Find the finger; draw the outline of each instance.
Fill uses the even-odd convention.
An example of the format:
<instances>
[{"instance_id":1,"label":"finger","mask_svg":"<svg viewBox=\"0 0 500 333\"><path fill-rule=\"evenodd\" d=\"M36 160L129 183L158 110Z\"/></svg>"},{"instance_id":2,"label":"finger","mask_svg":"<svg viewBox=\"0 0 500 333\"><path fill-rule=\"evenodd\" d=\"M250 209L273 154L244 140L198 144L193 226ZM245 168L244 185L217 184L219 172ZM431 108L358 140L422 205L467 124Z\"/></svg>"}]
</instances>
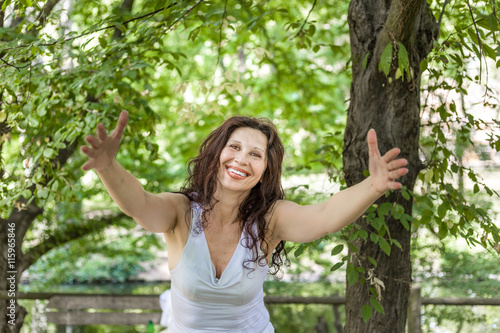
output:
<instances>
[{"instance_id":1,"label":"finger","mask_svg":"<svg viewBox=\"0 0 500 333\"><path fill-rule=\"evenodd\" d=\"M382 157L384 161L388 163L392 161L400 152L401 150L398 148L394 148L390 150Z\"/></svg>"},{"instance_id":2,"label":"finger","mask_svg":"<svg viewBox=\"0 0 500 333\"><path fill-rule=\"evenodd\" d=\"M398 160L394 160L388 164L388 168L390 172L391 171L398 169L407 165L408 163L409 162L405 159L396 159Z\"/></svg>"},{"instance_id":3,"label":"finger","mask_svg":"<svg viewBox=\"0 0 500 333\"><path fill-rule=\"evenodd\" d=\"M402 184L399 182L390 182L388 187L389 187L390 190L398 190L402 188Z\"/></svg>"},{"instance_id":4,"label":"finger","mask_svg":"<svg viewBox=\"0 0 500 333\"><path fill-rule=\"evenodd\" d=\"M95 155L95 150L90 148L86 146L82 146L80 149L82 152L90 158L93 158Z\"/></svg>"},{"instance_id":5,"label":"finger","mask_svg":"<svg viewBox=\"0 0 500 333\"><path fill-rule=\"evenodd\" d=\"M99 140L103 141L108 137L107 132L103 124L99 123L97 126L97 136Z\"/></svg>"},{"instance_id":6,"label":"finger","mask_svg":"<svg viewBox=\"0 0 500 333\"><path fill-rule=\"evenodd\" d=\"M128 112L126 111L122 111L120 115L116 126L112 134L112 135L120 137L122 136L125 128L128 122L129 118Z\"/></svg>"},{"instance_id":7,"label":"finger","mask_svg":"<svg viewBox=\"0 0 500 333\"><path fill-rule=\"evenodd\" d=\"M379 153L377 138L376 133L374 129L370 129L367 134L367 140L369 151L369 155L372 156L380 156L380 151Z\"/></svg>"},{"instance_id":8,"label":"finger","mask_svg":"<svg viewBox=\"0 0 500 333\"><path fill-rule=\"evenodd\" d=\"M389 172L389 177L391 180L395 180L403 176L408 173L408 169L404 168L402 168Z\"/></svg>"},{"instance_id":9,"label":"finger","mask_svg":"<svg viewBox=\"0 0 500 333\"><path fill-rule=\"evenodd\" d=\"M92 165L91 161L87 161L82 167L83 170L87 171L93 168Z\"/></svg>"},{"instance_id":10,"label":"finger","mask_svg":"<svg viewBox=\"0 0 500 333\"><path fill-rule=\"evenodd\" d=\"M100 145L100 140L91 135L89 135L85 137L85 140L93 147L91 148L97 149Z\"/></svg>"}]
</instances>

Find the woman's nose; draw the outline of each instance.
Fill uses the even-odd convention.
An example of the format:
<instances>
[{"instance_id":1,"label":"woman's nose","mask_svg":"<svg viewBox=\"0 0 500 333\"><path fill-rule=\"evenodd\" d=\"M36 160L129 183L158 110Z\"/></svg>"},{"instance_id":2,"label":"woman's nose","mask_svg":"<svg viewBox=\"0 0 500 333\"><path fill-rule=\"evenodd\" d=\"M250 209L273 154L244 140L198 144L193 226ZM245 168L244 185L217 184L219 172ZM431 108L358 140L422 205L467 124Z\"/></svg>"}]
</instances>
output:
<instances>
[{"instance_id":1,"label":"woman's nose","mask_svg":"<svg viewBox=\"0 0 500 333\"><path fill-rule=\"evenodd\" d=\"M248 157L246 153L242 151L239 151L236 155L234 160L240 164L245 165L248 163Z\"/></svg>"}]
</instances>

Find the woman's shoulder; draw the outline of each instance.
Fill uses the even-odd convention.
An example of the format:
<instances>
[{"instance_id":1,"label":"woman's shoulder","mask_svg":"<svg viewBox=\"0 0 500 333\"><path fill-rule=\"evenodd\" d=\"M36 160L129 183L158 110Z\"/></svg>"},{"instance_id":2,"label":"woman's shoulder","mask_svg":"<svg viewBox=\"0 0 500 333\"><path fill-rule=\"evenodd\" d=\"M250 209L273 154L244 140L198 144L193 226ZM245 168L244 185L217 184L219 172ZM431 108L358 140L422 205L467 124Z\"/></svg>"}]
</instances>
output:
<instances>
[{"instance_id":1,"label":"woman's shoulder","mask_svg":"<svg viewBox=\"0 0 500 333\"><path fill-rule=\"evenodd\" d=\"M265 218L269 226L269 227L273 228L280 211L287 208L286 207L289 203L293 203L292 202L285 200L281 199L276 201L270 206L270 207L267 212Z\"/></svg>"},{"instance_id":2,"label":"woman's shoulder","mask_svg":"<svg viewBox=\"0 0 500 333\"><path fill-rule=\"evenodd\" d=\"M191 200L185 195L181 193L177 192L166 192L158 194L159 197L174 204L178 211L184 211L184 212L190 208L191 204Z\"/></svg>"}]
</instances>

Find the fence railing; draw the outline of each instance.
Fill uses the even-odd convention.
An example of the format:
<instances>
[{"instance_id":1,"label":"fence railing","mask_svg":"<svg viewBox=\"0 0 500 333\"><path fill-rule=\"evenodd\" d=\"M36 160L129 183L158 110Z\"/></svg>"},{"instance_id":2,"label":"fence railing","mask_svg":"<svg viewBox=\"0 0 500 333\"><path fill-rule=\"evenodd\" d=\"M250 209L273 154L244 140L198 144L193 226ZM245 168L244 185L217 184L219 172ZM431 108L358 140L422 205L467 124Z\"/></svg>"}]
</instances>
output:
<instances>
[{"instance_id":1,"label":"fence railing","mask_svg":"<svg viewBox=\"0 0 500 333\"><path fill-rule=\"evenodd\" d=\"M47 318L49 322L60 325L88 325L92 324L119 325L132 325L147 324L150 320L155 324L160 324L161 310L159 302L159 295L141 295L66 293L27 293L17 292L16 299L48 300L47 309ZM408 333L421 333L421 307L425 305L486 306L500 306L500 298L421 298L420 293L420 288L413 288L410 296L408 310ZM338 306L345 304L345 298L337 296L319 297L283 296L268 295L264 297L265 304L321 304L333 306L335 318L339 319ZM0 292L0 299L8 299L7 292ZM335 327L342 332L342 325L336 320ZM322 332L321 328L317 326L317 332ZM93 311L88 312L89 308Z\"/></svg>"}]
</instances>

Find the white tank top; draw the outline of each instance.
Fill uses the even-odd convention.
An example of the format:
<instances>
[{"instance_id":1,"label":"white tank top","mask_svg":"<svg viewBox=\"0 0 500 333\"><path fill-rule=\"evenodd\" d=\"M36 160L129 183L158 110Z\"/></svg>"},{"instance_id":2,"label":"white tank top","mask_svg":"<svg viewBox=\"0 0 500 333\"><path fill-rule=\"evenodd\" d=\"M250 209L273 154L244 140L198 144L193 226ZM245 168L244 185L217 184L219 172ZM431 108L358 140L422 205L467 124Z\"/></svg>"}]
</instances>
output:
<instances>
[{"instance_id":1,"label":"white tank top","mask_svg":"<svg viewBox=\"0 0 500 333\"><path fill-rule=\"evenodd\" d=\"M216 278L216 271L211 259L207 242L203 231L197 234L193 232L193 227L201 218L202 208L197 204L191 203L192 211L191 229L180 259L176 266L171 272L171 294L172 316L169 328L169 333L235 332L258 333L270 333L275 331L269 320L269 314L264 304L263 283L269 269L268 265L262 267L253 262L245 262L246 266L255 270L248 269L243 266L244 261L253 257L252 251L241 244L246 240L244 231L233 255L219 279Z\"/></svg>"}]
</instances>

